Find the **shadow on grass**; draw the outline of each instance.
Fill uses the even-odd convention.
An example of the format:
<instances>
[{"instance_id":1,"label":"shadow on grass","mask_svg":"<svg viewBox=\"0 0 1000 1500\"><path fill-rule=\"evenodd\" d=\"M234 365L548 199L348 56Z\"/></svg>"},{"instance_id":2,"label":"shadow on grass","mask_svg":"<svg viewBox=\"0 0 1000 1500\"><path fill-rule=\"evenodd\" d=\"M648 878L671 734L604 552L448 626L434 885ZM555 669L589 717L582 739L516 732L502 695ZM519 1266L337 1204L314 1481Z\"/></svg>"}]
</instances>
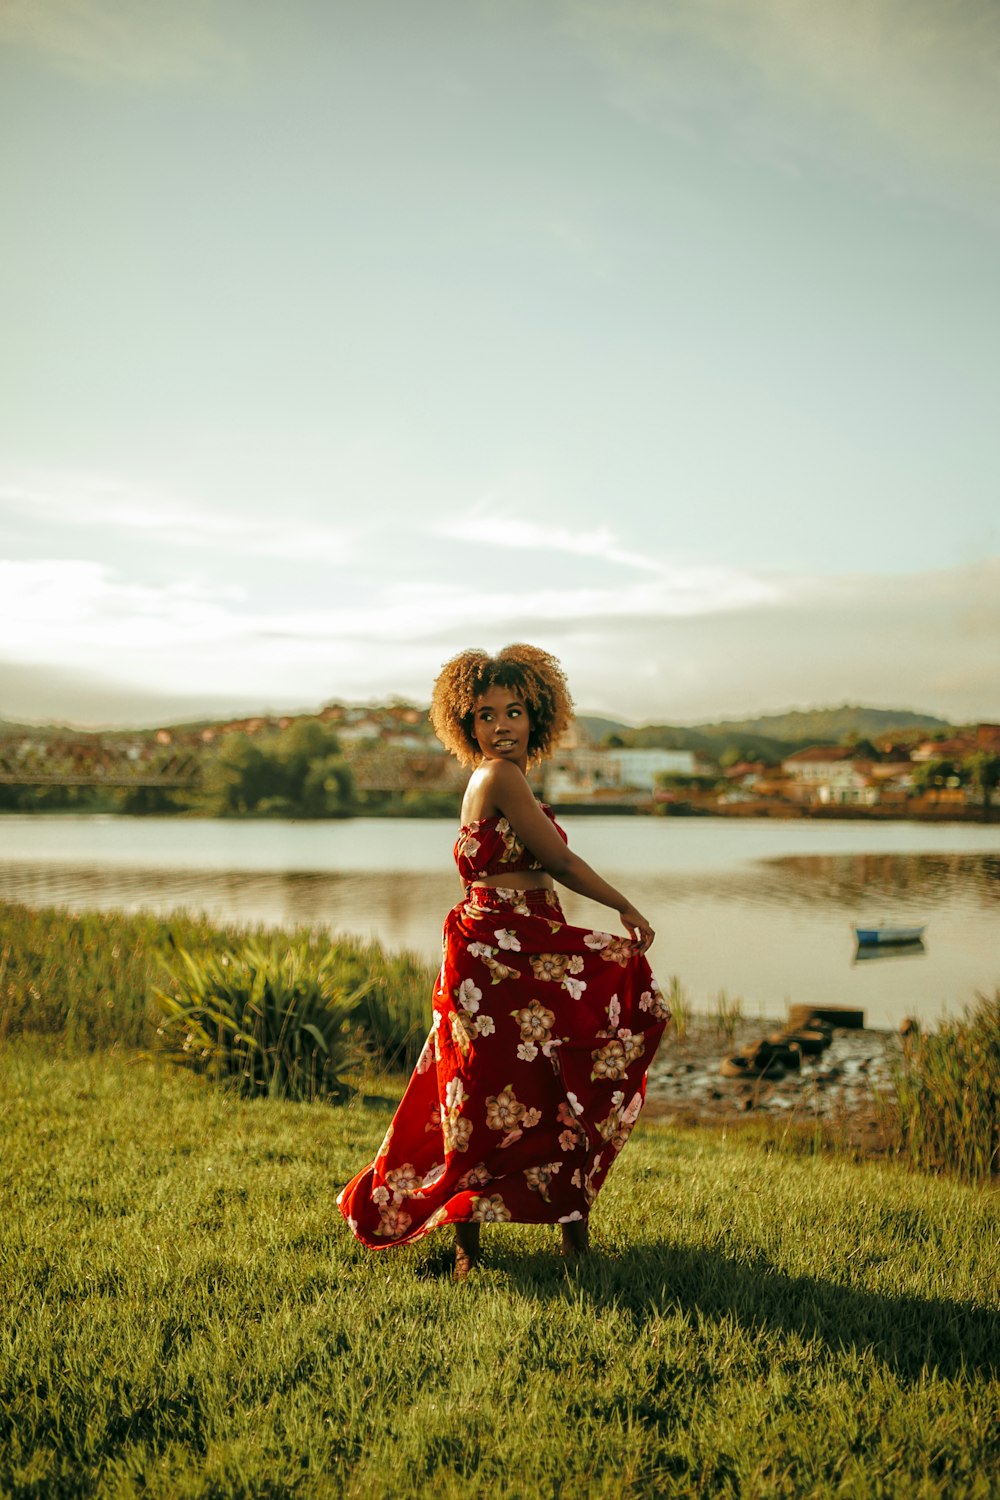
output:
<instances>
[{"instance_id":1,"label":"shadow on grass","mask_svg":"<svg viewBox=\"0 0 1000 1500\"><path fill-rule=\"evenodd\" d=\"M371 1094L360 1091L353 1096L356 1103L379 1114L394 1113L399 1104L399 1098L376 1094Z\"/></svg>"},{"instance_id":2,"label":"shadow on grass","mask_svg":"<svg viewBox=\"0 0 1000 1500\"><path fill-rule=\"evenodd\" d=\"M992 1309L949 1299L883 1295L809 1277L790 1277L762 1258L751 1264L730 1259L718 1251L675 1246L665 1242L637 1247L619 1258L599 1251L568 1268L556 1255L511 1255L502 1262L512 1284L528 1298L585 1298L598 1307L630 1312L640 1332L647 1319L678 1309L695 1320L733 1318L750 1331L797 1335L824 1343L831 1351L861 1354L871 1351L900 1377L911 1382L934 1370L946 1378L996 1376L1000 1367L1000 1313Z\"/></svg>"}]
</instances>

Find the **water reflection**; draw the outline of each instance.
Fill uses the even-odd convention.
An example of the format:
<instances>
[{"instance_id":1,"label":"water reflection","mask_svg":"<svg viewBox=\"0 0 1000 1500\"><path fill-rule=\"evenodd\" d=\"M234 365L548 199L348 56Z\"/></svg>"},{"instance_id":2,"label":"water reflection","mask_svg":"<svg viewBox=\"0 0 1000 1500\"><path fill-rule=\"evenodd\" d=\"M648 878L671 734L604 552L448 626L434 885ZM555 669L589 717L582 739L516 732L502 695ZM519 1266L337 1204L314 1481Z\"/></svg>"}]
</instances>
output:
<instances>
[{"instance_id":1,"label":"water reflection","mask_svg":"<svg viewBox=\"0 0 1000 1500\"><path fill-rule=\"evenodd\" d=\"M803 901L830 900L844 907L870 905L874 901L900 906L946 898L987 907L1000 904L1000 858L987 854L884 854L817 855L809 858L790 857L769 862Z\"/></svg>"},{"instance_id":2,"label":"water reflection","mask_svg":"<svg viewBox=\"0 0 1000 1500\"><path fill-rule=\"evenodd\" d=\"M396 876L305 871L269 872L220 871L214 872L66 865L29 866L14 863L0 866L0 898L35 905L129 910L147 909L162 915L178 909L201 913L219 920L288 926L305 925L325 927L334 932L377 938L393 948L407 947L429 955L438 953L443 915L456 899L458 888L455 877L440 875Z\"/></svg>"},{"instance_id":3,"label":"water reflection","mask_svg":"<svg viewBox=\"0 0 1000 1500\"><path fill-rule=\"evenodd\" d=\"M927 950L923 940L919 939L914 941L889 945L858 946L854 959L854 963L895 958L918 957L926 954Z\"/></svg>"},{"instance_id":4,"label":"water reflection","mask_svg":"<svg viewBox=\"0 0 1000 1500\"><path fill-rule=\"evenodd\" d=\"M678 974L697 1008L711 1009L720 990L743 997L745 1014L781 1014L787 1002L855 1005L865 1010L870 1025L895 1025L907 1014L929 1019L960 1010L979 992L991 992L1000 982L1000 857L995 853L842 853L749 860L691 874L641 861L633 871L621 868L621 855L601 866L650 918L659 934L651 957L662 980ZM180 908L243 924L323 926L332 932L377 938L391 948L407 948L437 962L443 916L458 897L460 887L445 860L437 869L389 874L372 870L146 868L121 863L0 861L0 897L32 904L152 910L161 914ZM920 964L873 962L856 948L853 926L862 911L883 920L928 923L927 947L890 956L923 958ZM616 926L608 911L567 892L563 900L570 920L600 927Z\"/></svg>"},{"instance_id":5,"label":"water reflection","mask_svg":"<svg viewBox=\"0 0 1000 1500\"><path fill-rule=\"evenodd\" d=\"M780 905L786 907L836 907L847 915L875 907L887 913L919 911L943 900L988 910L1000 905L1000 857L983 854L950 854L860 854L791 856L756 862L724 872L700 872L690 876L671 875L664 880L695 897L707 892L758 905Z\"/></svg>"}]
</instances>

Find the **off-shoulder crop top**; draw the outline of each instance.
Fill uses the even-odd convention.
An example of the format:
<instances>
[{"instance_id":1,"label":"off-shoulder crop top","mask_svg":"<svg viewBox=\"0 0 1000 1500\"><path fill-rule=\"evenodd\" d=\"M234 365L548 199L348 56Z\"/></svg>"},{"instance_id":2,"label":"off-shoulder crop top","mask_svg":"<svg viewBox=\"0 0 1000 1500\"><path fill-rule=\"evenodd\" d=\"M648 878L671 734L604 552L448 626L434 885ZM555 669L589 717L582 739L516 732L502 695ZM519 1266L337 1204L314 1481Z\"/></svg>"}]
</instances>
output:
<instances>
[{"instance_id":1,"label":"off-shoulder crop top","mask_svg":"<svg viewBox=\"0 0 1000 1500\"><path fill-rule=\"evenodd\" d=\"M495 816L464 825L460 831L453 851L460 877L467 884L487 877L526 871L537 871L544 868L518 837L505 817ZM550 819L563 841L568 841L565 832L558 824L550 807L540 802L541 809Z\"/></svg>"}]
</instances>

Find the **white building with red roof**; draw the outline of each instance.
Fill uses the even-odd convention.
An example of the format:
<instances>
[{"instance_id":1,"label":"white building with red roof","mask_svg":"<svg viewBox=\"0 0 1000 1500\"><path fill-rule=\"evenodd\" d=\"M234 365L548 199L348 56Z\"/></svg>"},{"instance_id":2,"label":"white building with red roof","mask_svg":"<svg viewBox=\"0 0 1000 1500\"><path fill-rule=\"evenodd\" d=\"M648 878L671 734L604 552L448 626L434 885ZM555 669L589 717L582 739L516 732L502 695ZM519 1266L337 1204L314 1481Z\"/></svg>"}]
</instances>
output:
<instances>
[{"instance_id":1,"label":"white building with red roof","mask_svg":"<svg viewBox=\"0 0 1000 1500\"><path fill-rule=\"evenodd\" d=\"M879 781L873 774L874 764L869 757L860 757L852 746L812 746L788 756L782 763L782 771L792 784L789 790L794 799L805 802L817 802L823 805L874 805L879 799Z\"/></svg>"},{"instance_id":2,"label":"white building with red roof","mask_svg":"<svg viewBox=\"0 0 1000 1500\"><path fill-rule=\"evenodd\" d=\"M818 784L844 773L845 769L854 765L856 761L856 752L851 746L811 746L787 757L782 763L782 772L793 780L810 784Z\"/></svg>"}]
</instances>

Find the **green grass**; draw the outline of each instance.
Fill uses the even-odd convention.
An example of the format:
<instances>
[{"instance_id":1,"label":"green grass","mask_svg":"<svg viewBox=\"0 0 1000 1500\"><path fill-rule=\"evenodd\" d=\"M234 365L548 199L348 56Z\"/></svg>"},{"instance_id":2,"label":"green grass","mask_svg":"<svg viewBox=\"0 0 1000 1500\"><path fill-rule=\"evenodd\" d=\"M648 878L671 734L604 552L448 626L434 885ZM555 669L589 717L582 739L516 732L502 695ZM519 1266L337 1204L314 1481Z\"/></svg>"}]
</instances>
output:
<instances>
[{"instance_id":1,"label":"green grass","mask_svg":"<svg viewBox=\"0 0 1000 1500\"><path fill-rule=\"evenodd\" d=\"M0 902L0 1038L34 1036L58 1039L68 1052L120 1048L175 1052L155 990L171 989L170 969L177 966L177 949L188 950L204 969L224 955L244 954L254 947L266 950L280 967L293 956L298 968L324 970L345 993L366 988L349 1039L384 1069L412 1069L429 1025L435 968L413 955L388 953L377 944L337 939L318 927L284 930L221 925L179 911L162 918L146 912L68 912ZM897 1070L894 1096L877 1101L885 1147L922 1168L956 1172L972 1180L988 1180L1000 1171L1000 992L991 1000L982 997L975 1011L917 1040ZM719 992L713 1020L720 1033L732 1036L741 1014L742 1001ZM671 977L669 996L677 1010L672 1035L678 1039L695 1022L679 978ZM805 1134L782 1123L774 1141L784 1149L802 1149ZM836 1133L818 1129L807 1132L815 1149L844 1149Z\"/></svg>"},{"instance_id":2,"label":"green grass","mask_svg":"<svg viewBox=\"0 0 1000 1500\"><path fill-rule=\"evenodd\" d=\"M595 1256L572 1269L556 1258L554 1228L503 1225L484 1237L485 1263L464 1286L449 1281L449 1235L373 1255L354 1242L333 1203L337 1188L370 1157L388 1121L389 1097L328 1106L241 1100L212 1088L207 1080L123 1055L70 1054L50 1041L20 1040L0 1048L0 1495L51 1500L72 1496L450 1497L815 1496L989 1496L1000 1457L1000 1260L994 1192L873 1163L770 1155L716 1132L679 1133L641 1124L594 1210Z\"/></svg>"},{"instance_id":3,"label":"green grass","mask_svg":"<svg viewBox=\"0 0 1000 1500\"><path fill-rule=\"evenodd\" d=\"M895 1099L884 1111L899 1152L924 1169L948 1169L974 1181L985 1181L1000 1173L1000 989L991 997L981 995L960 1020L942 1021L935 1030L908 1040L894 1073Z\"/></svg>"},{"instance_id":4,"label":"green grass","mask_svg":"<svg viewBox=\"0 0 1000 1500\"><path fill-rule=\"evenodd\" d=\"M412 1068L429 1027L434 968L412 954L389 954L377 944L336 938L321 929L303 927L284 931L216 923L178 911L161 918L145 911L132 914L115 911L72 914L57 908L34 909L20 904L0 902L0 1037L39 1036L55 1038L69 1051L169 1046L160 1029L164 1013L154 994L157 988L169 987L179 948L205 960L254 945L274 955L290 949L307 959L311 952L346 992L366 986L359 1017L359 1040L386 1066Z\"/></svg>"}]
</instances>

